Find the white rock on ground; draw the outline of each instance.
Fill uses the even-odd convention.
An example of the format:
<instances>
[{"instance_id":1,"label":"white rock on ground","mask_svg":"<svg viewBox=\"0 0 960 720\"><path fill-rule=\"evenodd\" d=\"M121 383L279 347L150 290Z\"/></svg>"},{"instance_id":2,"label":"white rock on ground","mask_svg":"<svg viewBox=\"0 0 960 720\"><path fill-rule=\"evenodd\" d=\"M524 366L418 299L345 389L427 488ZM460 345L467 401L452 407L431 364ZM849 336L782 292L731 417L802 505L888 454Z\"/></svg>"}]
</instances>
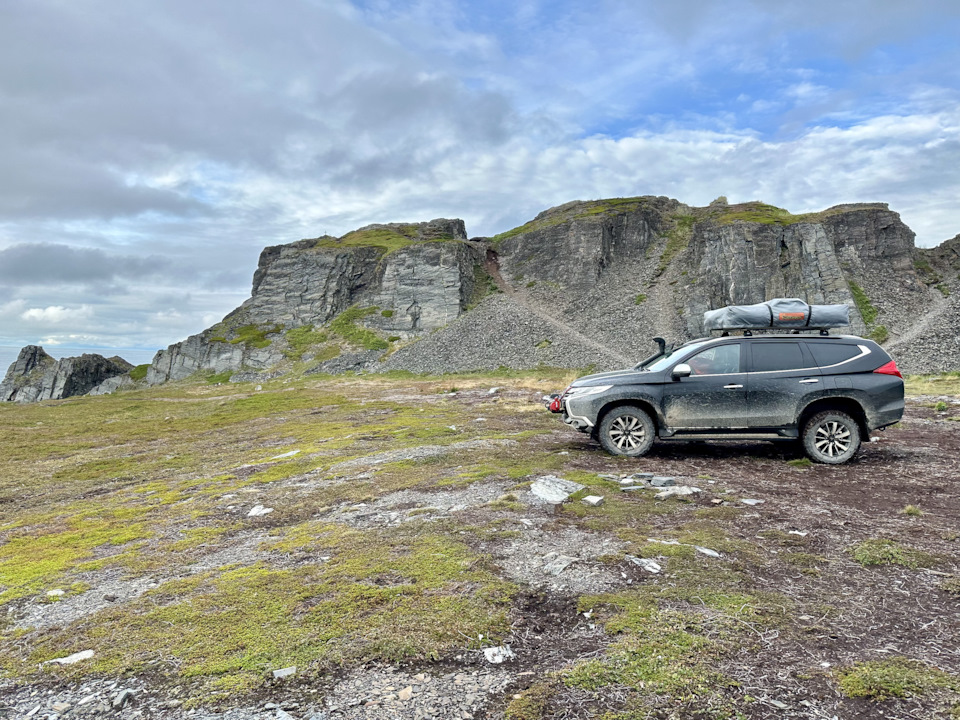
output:
<instances>
[{"instance_id":1,"label":"white rock on ground","mask_svg":"<svg viewBox=\"0 0 960 720\"><path fill-rule=\"evenodd\" d=\"M496 647L486 648L483 651L487 661L492 664L500 664L507 660L515 658L515 654L508 646L500 646Z\"/></svg>"},{"instance_id":2,"label":"white rock on ground","mask_svg":"<svg viewBox=\"0 0 960 720\"><path fill-rule=\"evenodd\" d=\"M65 657L53 659L45 662L44 664L54 663L64 665L74 664L81 661L93 658L95 654L93 650L86 650L84 651L78 652Z\"/></svg>"},{"instance_id":3,"label":"white rock on ground","mask_svg":"<svg viewBox=\"0 0 960 720\"><path fill-rule=\"evenodd\" d=\"M263 516L273 512L275 510L272 508L268 508L262 505L255 505L247 514L248 517L254 517Z\"/></svg>"},{"instance_id":4,"label":"white rock on ground","mask_svg":"<svg viewBox=\"0 0 960 720\"><path fill-rule=\"evenodd\" d=\"M681 486L668 487L655 495L656 499L664 499L675 496L689 496L701 492L701 489L693 486Z\"/></svg>"},{"instance_id":5,"label":"white rock on ground","mask_svg":"<svg viewBox=\"0 0 960 720\"><path fill-rule=\"evenodd\" d=\"M559 504L567 500L572 494L585 488L585 486L556 476L548 475L536 479L531 486L530 490L537 497L551 504Z\"/></svg>"},{"instance_id":6,"label":"white rock on ground","mask_svg":"<svg viewBox=\"0 0 960 720\"><path fill-rule=\"evenodd\" d=\"M604 496L587 496L582 498L582 502L587 505L592 507L596 507L601 505L604 501Z\"/></svg>"}]
</instances>

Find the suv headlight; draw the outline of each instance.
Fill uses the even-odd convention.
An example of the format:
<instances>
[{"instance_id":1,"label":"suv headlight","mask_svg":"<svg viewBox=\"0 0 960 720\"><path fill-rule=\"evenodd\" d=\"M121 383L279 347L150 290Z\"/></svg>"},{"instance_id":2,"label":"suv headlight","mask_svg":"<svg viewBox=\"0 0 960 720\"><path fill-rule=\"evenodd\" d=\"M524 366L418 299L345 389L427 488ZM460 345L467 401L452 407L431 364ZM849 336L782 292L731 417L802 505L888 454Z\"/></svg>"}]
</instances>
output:
<instances>
[{"instance_id":1,"label":"suv headlight","mask_svg":"<svg viewBox=\"0 0 960 720\"><path fill-rule=\"evenodd\" d=\"M612 385L608 386L593 386L570 388L563 399L577 398L601 393L606 391L613 387Z\"/></svg>"}]
</instances>

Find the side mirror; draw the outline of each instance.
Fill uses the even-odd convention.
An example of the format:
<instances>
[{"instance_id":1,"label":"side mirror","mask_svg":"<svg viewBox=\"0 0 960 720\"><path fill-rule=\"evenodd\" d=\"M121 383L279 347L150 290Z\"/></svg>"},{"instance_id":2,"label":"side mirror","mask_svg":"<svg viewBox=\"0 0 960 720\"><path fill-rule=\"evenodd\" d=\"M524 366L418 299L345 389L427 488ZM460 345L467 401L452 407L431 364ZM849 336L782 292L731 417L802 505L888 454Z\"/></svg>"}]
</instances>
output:
<instances>
[{"instance_id":1,"label":"side mirror","mask_svg":"<svg viewBox=\"0 0 960 720\"><path fill-rule=\"evenodd\" d=\"M690 376L692 372L691 368L688 364L684 363L680 363L674 367L672 372L672 376L674 380L678 380L681 378Z\"/></svg>"}]
</instances>

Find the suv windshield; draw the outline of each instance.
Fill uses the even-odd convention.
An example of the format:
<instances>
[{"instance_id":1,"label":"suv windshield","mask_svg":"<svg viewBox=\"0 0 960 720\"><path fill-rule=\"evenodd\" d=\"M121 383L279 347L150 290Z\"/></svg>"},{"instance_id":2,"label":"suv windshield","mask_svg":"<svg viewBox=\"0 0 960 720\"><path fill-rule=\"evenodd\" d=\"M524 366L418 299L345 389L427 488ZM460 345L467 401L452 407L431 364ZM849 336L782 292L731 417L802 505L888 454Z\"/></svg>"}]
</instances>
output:
<instances>
[{"instance_id":1,"label":"suv windshield","mask_svg":"<svg viewBox=\"0 0 960 720\"><path fill-rule=\"evenodd\" d=\"M658 372L664 370L676 361L679 355L686 356L704 345L708 341L702 341L685 345L671 353L662 357L650 365L644 368L645 371Z\"/></svg>"}]
</instances>

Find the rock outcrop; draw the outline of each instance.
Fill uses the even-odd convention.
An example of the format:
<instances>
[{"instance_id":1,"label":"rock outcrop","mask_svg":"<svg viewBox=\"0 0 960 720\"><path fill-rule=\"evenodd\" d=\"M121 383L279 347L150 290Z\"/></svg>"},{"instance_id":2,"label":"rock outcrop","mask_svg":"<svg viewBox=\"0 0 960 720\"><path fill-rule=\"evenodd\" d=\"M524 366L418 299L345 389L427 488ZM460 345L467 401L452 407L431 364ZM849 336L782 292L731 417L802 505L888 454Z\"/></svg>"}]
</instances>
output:
<instances>
[{"instance_id":1,"label":"rock outcrop","mask_svg":"<svg viewBox=\"0 0 960 720\"><path fill-rule=\"evenodd\" d=\"M463 221L442 219L418 224L370 225L339 238L327 236L264 249L253 279L251 297L214 327L157 353L146 377L149 384L184 378L197 371L216 373L269 368L290 355L289 330L325 324L349 311L358 317L345 321L398 342L412 339L450 324L465 312L476 292L477 268L481 268L486 252L482 245L468 241Z\"/></svg>"},{"instance_id":2,"label":"rock outcrop","mask_svg":"<svg viewBox=\"0 0 960 720\"><path fill-rule=\"evenodd\" d=\"M0 385L0 401L31 402L48 399L57 399L86 394L113 378L127 375L134 366L119 357L106 358L97 354L84 354L79 357L64 358L58 361L46 353L42 347L30 345L21 350L17 359L9 368L3 381Z\"/></svg>"},{"instance_id":3,"label":"rock outcrop","mask_svg":"<svg viewBox=\"0 0 960 720\"><path fill-rule=\"evenodd\" d=\"M960 235L934 249L915 249L914 234L885 203L839 205L820 212L798 215L758 202L729 205L722 197L707 207L693 207L666 197L649 196L568 203L545 211L524 225L492 238L468 239L463 221L442 219L416 224L369 225L339 238L327 236L264 248L254 275L250 298L216 325L158 352L146 374L150 385L180 379L199 372L228 379L264 381L285 372L329 373L394 370L434 373L544 365L612 370L649 355L654 335L680 341L703 335L703 312L730 304L749 304L777 297L798 297L815 304L843 303L851 307L852 331L886 344L905 372L960 370L960 281ZM84 392L107 393L132 382L122 371L86 360L81 371L27 347L1 387L6 399L29 400Z\"/></svg>"}]
</instances>

